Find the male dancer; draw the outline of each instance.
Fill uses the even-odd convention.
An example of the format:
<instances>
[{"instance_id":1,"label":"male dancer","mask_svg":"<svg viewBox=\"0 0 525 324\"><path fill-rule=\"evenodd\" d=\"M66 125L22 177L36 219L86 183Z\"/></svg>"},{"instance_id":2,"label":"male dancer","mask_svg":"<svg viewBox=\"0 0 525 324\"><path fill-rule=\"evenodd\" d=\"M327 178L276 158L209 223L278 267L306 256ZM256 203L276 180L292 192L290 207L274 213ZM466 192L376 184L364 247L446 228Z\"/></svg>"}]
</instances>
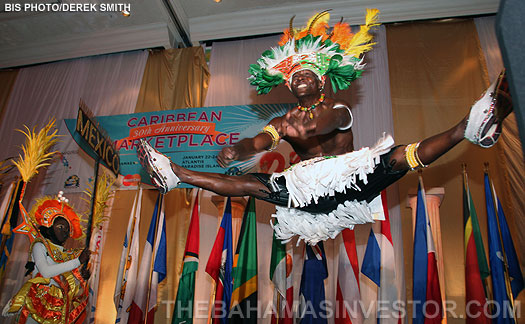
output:
<instances>
[{"instance_id":1,"label":"male dancer","mask_svg":"<svg viewBox=\"0 0 525 324\"><path fill-rule=\"evenodd\" d=\"M503 73L472 108L470 114L449 130L417 143L393 147L392 137L383 138L374 147L354 151L352 127L353 120L349 105L345 102L325 97L322 91L328 76L335 91L347 88L351 81L359 77L364 67L360 58L370 47L371 36L367 31L375 24L377 12L368 12L366 25L352 38L347 25L338 23L328 35L325 12L311 19L311 23L303 31L287 30L278 48L265 52L257 64L250 67L251 82L262 93L267 93L276 84L285 81L299 104L283 116L275 118L256 137L243 139L232 147L224 148L218 155L218 163L224 167L234 160L243 160L261 151L274 149L282 138L289 142L303 161L285 172L277 174L249 174L238 176L192 171L172 163L142 139L138 152L141 162L150 175L154 184L164 193L183 182L212 191L223 196L251 196L277 204L276 216L279 223L275 229L279 238L288 239L295 235L312 243L335 236L344 228L373 220L368 205L385 188L400 178L408 171L427 166L465 138L484 147L491 147L500 135L502 119L511 111L510 98L505 90L507 86ZM351 43L354 38L364 43Z\"/></svg>"}]
</instances>

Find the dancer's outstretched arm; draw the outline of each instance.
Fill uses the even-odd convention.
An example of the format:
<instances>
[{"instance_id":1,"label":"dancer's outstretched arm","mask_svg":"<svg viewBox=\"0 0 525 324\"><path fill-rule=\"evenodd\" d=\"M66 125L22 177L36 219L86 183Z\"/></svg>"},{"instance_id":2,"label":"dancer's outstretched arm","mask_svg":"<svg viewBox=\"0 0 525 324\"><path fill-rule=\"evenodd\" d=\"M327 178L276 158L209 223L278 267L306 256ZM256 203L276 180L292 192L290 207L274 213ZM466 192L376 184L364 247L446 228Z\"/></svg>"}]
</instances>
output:
<instances>
[{"instance_id":1,"label":"dancer's outstretched arm","mask_svg":"<svg viewBox=\"0 0 525 324\"><path fill-rule=\"evenodd\" d=\"M455 126L446 131L423 140L423 141L406 146L398 147L391 156L390 163L394 170L405 170L416 167L423 167L433 162L451 149L465 138L474 143L484 147L490 147L495 144L501 133L501 126L503 121L512 110L512 101L508 89L508 84L505 75L503 71L498 78L487 90L484 94L472 107L468 115ZM408 163L412 160L412 166Z\"/></svg>"},{"instance_id":2,"label":"dancer's outstretched arm","mask_svg":"<svg viewBox=\"0 0 525 324\"><path fill-rule=\"evenodd\" d=\"M417 155L422 164L426 166L430 164L447 152L464 139L464 134L466 125L467 117L466 117L452 128L446 131L423 140L417 146ZM393 168L393 170L407 170L411 168L407 162L406 151L407 145L401 145L392 154L390 160L390 164Z\"/></svg>"}]
</instances>

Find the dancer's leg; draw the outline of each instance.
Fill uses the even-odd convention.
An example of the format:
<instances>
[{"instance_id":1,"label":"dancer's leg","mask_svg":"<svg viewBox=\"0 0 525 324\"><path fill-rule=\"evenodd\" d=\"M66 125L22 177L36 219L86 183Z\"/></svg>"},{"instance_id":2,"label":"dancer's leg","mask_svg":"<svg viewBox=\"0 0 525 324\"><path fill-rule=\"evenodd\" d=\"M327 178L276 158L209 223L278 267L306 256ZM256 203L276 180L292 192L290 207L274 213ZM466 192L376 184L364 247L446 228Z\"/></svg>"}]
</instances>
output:
<instances>
[{"instance_id":1,"label":"dancer's leg","mask_svg":"<svg viewBox=\"0 0 525 324\"><path fill-rule=\"evenodd\" d=\"M179 177L180 181L201 188L212 191L223 196L252 196L256 198L261 198L267 195L268 188L259 181L251 174L236 176L227 175L223 174L193 171L172 163L171 166L174 173Z\"/></svg>"},{"instance_id":2,"label":"dancer's leg","mask_svg":"<svg viewBox=\"0 0 525 324\"><path fill-rule=\"evenodd\" d=\"M268 188L263 184L254 176L250 174L238 176L232 176L223 174L203 172L189 170L173 163L169 158L156 150L145 140L141 139L137 152L141 164L148 173L152 182L162 193L166 193L177 186L181 182L212 191L220 195L227 196L244 196L248 195L253 197L260 198L268 195Z\"/></svg>"}]
</instances>

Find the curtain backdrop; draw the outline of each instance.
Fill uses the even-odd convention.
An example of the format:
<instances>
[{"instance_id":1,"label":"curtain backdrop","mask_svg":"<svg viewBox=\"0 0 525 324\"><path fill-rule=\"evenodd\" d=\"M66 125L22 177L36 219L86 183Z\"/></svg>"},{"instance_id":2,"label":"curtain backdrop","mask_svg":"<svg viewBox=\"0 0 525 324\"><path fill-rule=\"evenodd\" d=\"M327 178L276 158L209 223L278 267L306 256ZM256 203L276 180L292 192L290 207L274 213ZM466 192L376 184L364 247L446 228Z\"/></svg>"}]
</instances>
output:
<instances>
[{"instance_id":1,"label":"curtain backdrop","mask_svg":"<svg viewBox=\"0 0 525 324\"><path fill-rule=\"evenodd\" d=\"M235 41L213 42L210 60L210 70L211 76L209 88L205 103L206 107L214 106L280 103L292 103L297 101L290 92L287 87L282 84L272 90L269 94L263 95L258 95L254 87L250 85L247 79L250 75L248 72L250 64L254 64L264 51L276 45L279 40L280 36L270 36L266 37Z\"/></svg>"},{"instance_id":2,"label":"curtain backdrop","mask_svg":"<svg viewBox=\"0 0 525 324\"><path fill-rule=\"evenodd\" d=\"M281 84L266 95L257 95L254 87L247 81L249 64L253 64L265 50L276 45L280 36L271 36L261 38L228 42L213 42L210 64L211 77L206 106L278 103L292 103L297 101L287 88ZM360 79L347 90L338 92L335 97L345 100L351 104L355 122L353 128L356 148L373 145L384 132L393 134L392 110L391 109L385 27L378 29L376 38L377 44L374 50L366 55L367 70ZM259 281L259 300L265 305L272 301L273 287L269 280L269 263L271 247L271 228L268 224L271 215L275 210L273 206L264 202L257 201ZM402 294L400 298L404 299L403 256L403 248L398 194L396 190L389 190L389 201L393 240L396 251L396 271L400 274L398 284ZM327 300L334 302L337 276L339 238L325 242L325 249L328 258L329 276L325 283ZM303 259L302 255L304 248L302 244L294 249L294 297L298 298ZM360 264L363 257L371 225L361 225L356 227L356 240ZM210 280L201 263L199 268L196 300L208 300L211 283L202 288L203 277L206 282ZM363 300L370 301L377 299L375 288L365 277L361 275ZM217 219L212 219L209 225L201 221L201 228L211 228L217 224ZM375 312L371 312L372 316L366 323L376 323ZM208 244L201 236L201 247L213 243L213 237ZM207 260L208 255L201 250L201 260ZM328 85L327 94L332 97L333 93ZM271 319L265 318L260 323L269 323ZM333 319L328 320L333 324Z\"/></svg>"},{"instance_id":3,"label":"curtain backdrop","mask_svg":"<svg viewBox=\"0 0 525 324\"><path fill-rule=\"evenodd\" d=\"M19 71L18 69L13 69L15 70L10 70L0 71L0 122L2 121L4 109L6 106L13 86Z\"/></svg>"},{"instance_id":4,"label":"curtain backdrop","mask_svg":"<svg viewBox=\"0 0 525 324\"><path fill-rule=\"evenodd\" d=\"M137 99L138 92L148 54L144 51L91 57L29 67L21 69L12 91L0 128L0 135L3 141L4 150L0 153L2 158L15 155L19 152L19 145L24 142L23 135L14 131L26 125L30 128L44 125L51 117L60 120L66 118L76 118L79 100L82 98L91 109L95 115L109 115L129 113L133 112Z\"/></svg>"},{"instance_id":5,"label":"curtain backdrop","mask_svg":"<svg viewBox=\"0 0 525 324\"><path fill-rule=\"evenodd\" d=\"M511 226L512 236L516 239L515 244L519 246L525 246L525 233L515 229L525 228L525 201L523 198L523 192L525 192L525 169L523 157L522 144L519 138L517 122L513 112L505 121L503 126L504 130L501 136L502 157L505 163L504 169L506 173L507 187L511 201L511 206L507 206L510 212L506 215L509 220L514 222L516 226ZM495 80L499 74L503 67L501 55L495 33L495 16L474 19L483 51L486 60L488 73L490 80ZM525 268L525 250L520 250L521 267Z\"/></svg>"},{"instance_id":6,"label":"curtain backdrop","mask_svg":"<svg viewBox=\"0 0 525 324\"><path fill-rule=\"evenodd\" d=\"M191 47L180 49L171 49L159 51L151 51L146 66L138 100L137 101L135 112L144 112L194 107L203 107L208 86L208 82L210 73L204 57L204 53L202 47Z\"/></svg>"},{"instance_id":7,"label":"curtain backdrop","mask_svg":"<svg viewBox=\"0 0 525 324\"><path fill-rule=\"evenodd\" d=\"M4 143L1 158L18 155L20 147L24 140L23 136L13 130L22 129L25 124L30 128L40 128L51 118L56 118L59 122L65 118L76 118L79 101L81 97L96 115L106 115L130 113L134 110L148 54L145 50L133 52L99 56L66 61L29 67L21 69L13 87L0 128L0 137ZM22 235L16 235L13 250L6 271L6 279L1 287L0 305L4 305L23 283L23 270L28 254L28 239ZM33 199L41 196L44 189L43 183L45 170L29 184L24 202L25 208L30 208ZM68 135L61 138L65 147L72 138ZM70 201L81 201L77 195L70 195ZM85 206L75 205L81 213ZM92 161L86 160L86 164L91 167Z\"/></svg>"},{"instance_id":8,"label":"curtain backdrop","mask_svg":"<svg viewBox=\"0 0 525 324\"><path fill-rule=\"evenodd\" d=\"M500 156L503 163L505 186L510 203L505 210L507 220L510 224L510 230L515 246L520 247L525 247L525 233L520 229L525 228L525 199L522 198L525 191L525 166L519 132L515 114L511 113L504 122L503 127L503 131L500 140ZM474 18L480 42L485 57L488 73L489 80L495 80L503 68L503 64L499 47L495 33L495 16ZM525 269L525 249L519 247L517 250L519 256L521 268ZM525 302L525 293L519 295L521 303Z\"/></svg>"},{"instance_id":9,"label":"curtain backdrop","mask_svg":"<svg viewBox=\"0 0 525 324\"><path fill-rule=\"evenodd\" d=\"M469 112L469 108L486 87L485 68L473 20L443 21L387 25L388 50L390 69L390 79L395 132L397 143L413 143L448 129L457 123ZM464 266L463 245L463 221L461 208L462 200L461 163L466 163L470 182L470 187L477 210L484 211L483 174L483 162L489 162L496 187L501 188L503 176L499 167L498 148L484 149L464 141L422 172L426 188L445 187L446 198L441 205L441 221L443 236L443 249L445 264L446 298L457 302L457 314L464 311ZM411 297L412 285L412 264L413 238L410 213L410 209L402 209L403 219L407 292ZM410 173L399 182L401 200L406 201L409 188L417 189L417 173ZM481 231L486 234L486 213L479 212Z\"/></svg>"}]
</instances>

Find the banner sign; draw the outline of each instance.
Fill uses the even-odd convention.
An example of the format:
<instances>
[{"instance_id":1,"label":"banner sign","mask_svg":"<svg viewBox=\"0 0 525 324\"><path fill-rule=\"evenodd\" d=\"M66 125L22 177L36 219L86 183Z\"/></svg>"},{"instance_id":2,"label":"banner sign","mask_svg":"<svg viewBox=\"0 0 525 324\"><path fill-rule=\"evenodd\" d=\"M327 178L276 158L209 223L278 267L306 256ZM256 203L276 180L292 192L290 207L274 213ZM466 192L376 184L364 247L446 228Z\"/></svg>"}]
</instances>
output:
<instances>
[{"instance_id":1,"label":"banner sign","mask_svg":"<svg viewBox=\"0 0 525 324\"><path fill-rule=\"evenodd\" d=\"M118 177L120 166L120 160L119 155L110 139L104 134L108 133L100 126L98 122L89 117L86 111L85 105L81 102L78 112L75 130L73 136L76 142L82 142L81 138L84 140L84 144L87 144L91 150L85 151L96 160L100 159L106 167L107 167Z\"/></svg>"},{"instance_id":2,"label":"banner sign","mask_svg":"<svg viewBox=\"0 0 525 324\"><path fill-rule=\"evenodd\" d=\"M218 152L224 147L234 145L243 138L256 136L270 120L287 112L293 106L290 104L270 104L266 105L252 105L194 108L110 116L101 116L95 117L101 127L107 131L107 135L115 141L115 146L119 153L120 159L119 171L124 178L124 184L131 184L140 180L145 183L151 184L150 179L139 163L136 152L140 138L145 138L155 148L169 157L175 163L192 170L237 175L258 171L257 160L253 158L245 161L237 161L233 163L226 169L220 167L216 160ZM91 150L83 140L79 141L79 134L75 135L77 121L73 119L65 119L68 129L81 149L87 152ZM107 165L111 168L115 160L108 150ZM191 187L182 183L181 187Z\"/></svg>"}]
</instances>

